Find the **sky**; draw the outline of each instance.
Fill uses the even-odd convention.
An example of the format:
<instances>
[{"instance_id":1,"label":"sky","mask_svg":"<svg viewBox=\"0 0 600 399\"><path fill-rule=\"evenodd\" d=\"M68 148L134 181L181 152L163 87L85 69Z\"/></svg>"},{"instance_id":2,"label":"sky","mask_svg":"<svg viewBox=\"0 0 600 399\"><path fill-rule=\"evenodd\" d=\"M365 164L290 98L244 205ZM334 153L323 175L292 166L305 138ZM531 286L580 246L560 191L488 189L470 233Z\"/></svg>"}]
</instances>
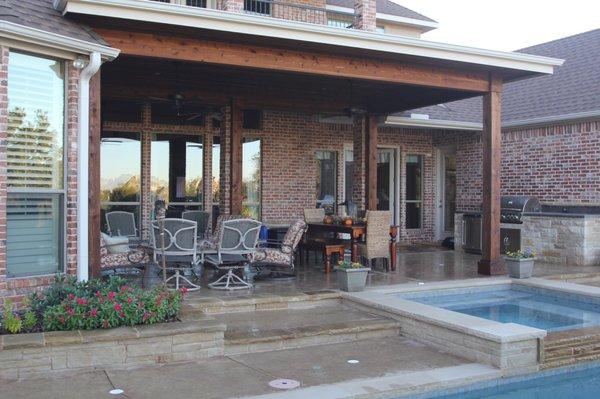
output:
<instances>
[{"instance_id":1,"label":"sky","mask_svg":"<svg viewBox=\"0 0 600 399\"><path fill-rule=\"evenodd\" d=\"M425 34L422 38L428 40L505 51L510 51L538 44L587 31L600 28L600 0L570 0L566 1L548 0L391 0L397 3L433 19L439 23L439 28Z\"/></svg>"}]
</instances>

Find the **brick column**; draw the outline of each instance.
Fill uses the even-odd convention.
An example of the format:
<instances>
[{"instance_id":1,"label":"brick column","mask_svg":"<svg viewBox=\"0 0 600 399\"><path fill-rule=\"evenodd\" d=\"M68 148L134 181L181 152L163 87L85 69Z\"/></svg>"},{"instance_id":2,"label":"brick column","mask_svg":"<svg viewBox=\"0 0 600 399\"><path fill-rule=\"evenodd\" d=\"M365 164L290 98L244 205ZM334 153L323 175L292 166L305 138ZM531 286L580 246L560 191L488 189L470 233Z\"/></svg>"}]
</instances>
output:
<instances>
[{"instance_id":1,"label":"brick column","mask_svg":"<svg viewBox=\"0 0 600 399\"><path fill-rule=\"evenodd\" d=\"M354 0L354 28L357 29L372 31L375 31L376 27L376 0Z\"/></svg>"},{"instance_id":2,"label":"brick column","mask_svg":"<svg viewBox=\"0 0 600 399\"><path fill-rule=\"evenodd\" d=\"M150 235L150 218L154 204L151 197L151 144L152 140L151 121L151 104L146 103L142 105L141 114L142 129L140 133L141 147L141 169L140 173L141 187L140 199L141 213L141 219L140 223L141 235L142 239L149 239Z\"/></svg>"},{"instance_id":3,"label":"brick column","mask_svg":"<svg viewBox=\"0 0 600 399\"><path fill-rule=\"evenodd\" d=\"M223 0L219 3L221 3L221 9L225 11L228 11L240 13L243 12L244 8L244 0Z\"/></svg>"},{"instance_id":4,"label":"brick column","mask_svg":"<svg viewBox=\"0 0 600 399\"><path fill-rule=\"evenodd\" d=\"M7 189L7 165L6 150L8 115L7 80L8 76L8 69L9 49L6 47L0 47L0 305L3 301L2 298L8 296L8 292L6 280L6 238L7 234L6 217Z\"/></svg>"},{"instance_id":5,"label":"brick column","mask_svg":"<svg viewBox=\"0 0 600 399\"><path fill-rule=\"evenodd\" d=\"M354 168L353 174L354 176L354 184L353 188L352 199L357 205L358 209L365 210L365 195L366 191L365 186L365 156L366 146L365 119L361 116L355 116L353 120L353 146Z\"/></svg>"},{"instance_id":6,"label":"brick column","mask_svg":"<svg viewBox=\"0 0 600 399\"><path fill-rule=\"evenodd\" d=\"M230 164L231 142L231 105L227 105L222 109L223 117L221 124L220 141L220 176L219 180L220 188L220 214L227 215L230 213L230 185Z\"/></svg>"},{"instance_id":7,"label":"brick column","mask_svg":"<svg viewBox=\"0 0 600 399\"><path fill-rule=\"evenodd\" d=\"M202 177L203 185L203 206L204 210L212 214L212 204L213 200L212 183L212 148L213 144L212 123L212 118L206 118L205 133L203 139L203 179Z\"/></svg>"},{"instance_id":8,"label":"brick column","mask_svg":"<svg viewBox=\"0 0 600 399\"><path fill-rule=\"evenodd\" d=\"M67 261L66 270L68 274L77 274L77 266L77 191L78 129L79 125L78 114L78 90L80 70L76 69L68 62L67 67L68 86L66 95L67 99L67 143L68 147L66 151L67 170L66 205L67 210L66 221L66 241Z\"/></svg>"}]
</instances>

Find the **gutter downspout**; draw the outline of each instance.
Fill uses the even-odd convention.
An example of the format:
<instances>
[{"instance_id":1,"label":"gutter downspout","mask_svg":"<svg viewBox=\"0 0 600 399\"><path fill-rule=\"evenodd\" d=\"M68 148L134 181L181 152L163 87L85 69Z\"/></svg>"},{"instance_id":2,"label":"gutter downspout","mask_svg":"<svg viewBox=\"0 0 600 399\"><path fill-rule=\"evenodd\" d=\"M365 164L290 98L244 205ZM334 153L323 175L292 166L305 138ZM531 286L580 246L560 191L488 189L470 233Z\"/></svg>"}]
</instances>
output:
<instances>
[{"instance_id":1,"label":"gutter downspout","mask_svg":"<svg viewBox=\"0 0 600 399\"><path fill-rule=\"evenodd\" d=\"M82 70L80 74L78 96L79 94L79 105L78 109L79 119L78 144L77 181L77 281L84 281L88 279L89 275L88 239L89 233L88 225L89 175L89 83L92 76L98 72L102 62L100 53L94 52L90 54L90 62Z\"/></svg>"}]
</instances>

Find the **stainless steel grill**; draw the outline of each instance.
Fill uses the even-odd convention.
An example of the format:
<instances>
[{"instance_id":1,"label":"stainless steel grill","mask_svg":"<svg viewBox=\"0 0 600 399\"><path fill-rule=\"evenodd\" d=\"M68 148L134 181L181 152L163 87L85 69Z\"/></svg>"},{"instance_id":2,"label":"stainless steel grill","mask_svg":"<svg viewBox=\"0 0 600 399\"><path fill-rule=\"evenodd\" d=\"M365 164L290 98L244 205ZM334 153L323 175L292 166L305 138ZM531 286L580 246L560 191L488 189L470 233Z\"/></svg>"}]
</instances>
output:
<instances>
[{"instance_id":1,"label":"stainless steel grill","mask_svg":"<svg viewBox=\"0 0 600 399\"><path fill-rule=\"evenodd\" d=\"M501 223L522 223L522 219L523 213L537 212L541 212L541 206L539 201L536 197L530 196L501 196Z\"/></svg>"}]
</instances>

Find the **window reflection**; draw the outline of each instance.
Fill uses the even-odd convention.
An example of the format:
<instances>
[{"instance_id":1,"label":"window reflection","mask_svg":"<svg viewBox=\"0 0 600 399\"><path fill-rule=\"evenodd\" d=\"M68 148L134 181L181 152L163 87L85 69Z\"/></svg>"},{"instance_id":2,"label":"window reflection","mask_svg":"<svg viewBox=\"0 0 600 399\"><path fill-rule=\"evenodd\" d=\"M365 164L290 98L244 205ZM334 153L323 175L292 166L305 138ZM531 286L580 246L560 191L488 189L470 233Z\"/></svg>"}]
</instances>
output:
<instances>
[{"instance_id":1,"label":"window reflection","mask_svg":"<svg viewBox=\"0 0 600 399\"><path fill-rule=\"evenodd\" d=\"M243 148L242 176L243 196L243 215L249 217L260 220L261 216L261 144L260 139L244 139Z\"/></svg>"}]
</instances>

